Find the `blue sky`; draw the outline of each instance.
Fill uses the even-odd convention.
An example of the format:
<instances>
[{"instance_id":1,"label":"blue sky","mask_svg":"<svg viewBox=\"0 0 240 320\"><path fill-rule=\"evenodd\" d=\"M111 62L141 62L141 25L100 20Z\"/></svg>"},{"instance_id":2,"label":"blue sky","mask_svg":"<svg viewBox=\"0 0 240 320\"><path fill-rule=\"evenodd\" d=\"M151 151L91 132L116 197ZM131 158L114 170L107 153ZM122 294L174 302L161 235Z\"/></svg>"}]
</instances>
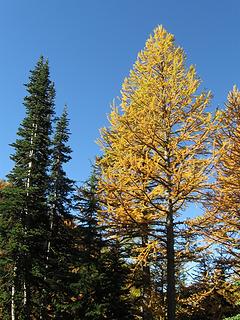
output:
<instances>
[{"instance_id":1,"label":"blue sky","mask_svg":"<svg viewBox=\"0 0 240 320\"><path fill-rule=\"evenodd\" d=\"M24 116L22 101L26 93L23 84L28 81L29 70L33 68L41 53L50 60L51 76L56 86L56 107L57 113L61 112L65 103L69 106L70 128L72 134L70 143L73 150L73 158L68 168L69 175L77 181L82 181L88 177L90 170L90 163L99 152L99 148L95 142L99 135L99 128L107 124L107 116L112 100L119 95L123 79L128 73L138 53L143 48L147 38L156 25L161 24L176 37L176 42L185 49L188 63L195 64L199 75L203 81L202 88L211 89L214 95L212 108L223 105L227 94L234 84L240 85L240 2L236 0L203 0L199 1L183 0L168 1L155 0L42 0L0 1L0 63L1 67L0 78L1 113L0 122L0 178L4 178L12 166L9 156L13 150L8 145L16 140L16 132L20 122Z\"/></svg>"}]
</instances>

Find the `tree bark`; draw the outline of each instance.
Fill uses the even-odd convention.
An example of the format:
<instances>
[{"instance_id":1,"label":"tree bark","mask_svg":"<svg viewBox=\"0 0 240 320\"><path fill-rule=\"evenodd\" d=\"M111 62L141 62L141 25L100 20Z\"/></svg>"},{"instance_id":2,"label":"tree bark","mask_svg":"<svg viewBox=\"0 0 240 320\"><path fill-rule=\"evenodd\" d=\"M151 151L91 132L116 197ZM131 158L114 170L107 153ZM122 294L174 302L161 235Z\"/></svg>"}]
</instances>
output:
<instances>
[{"instance_id":1,"label":"tree bark","mask_svg":"<svg viewBox=\"0 0 240 320\"><path fill-rule=\"evenodd\" d=\"M13 277L13 283L11 289L11 320L15 320L16 319L15 316L15 307L16 309L15 300L15 291L16 293L15 281L17 268L18 267L14 266Z\"/></svg>"},{"instance_id":2,"label":"tree bark","mask_svg":"<svg viewBox=\"0 0 240 320\"><path fill-rule=\"evenodd\" d=\"M175 267L174 246L174 232L173 215L173 211L171 201L170 199L169 212L167 218L167 272L167 320L175 320L176 315L176 298L175 277Z\"/></svg>"},{"instance_id":3,"label":"tree bark","mask_svg":"<svg viewBox=\"0 0 240 320\"><path fill-rule=\"evenodd\" d=\"M143 311L143 315L142 319L145 320L153 320L153 317L152 312L150 308L151 290L151 280L150 269L149 265L143 267L143 292L144 298Z\"/></svg>"},{"instance_id":4,"label":"tree bark","mask_svg":"<svg viewBox=\"0 0 240 320\"><path fill-rule=\"evenodd\" d=\"M25 262L24 266L25 270L23 286L23 303L24 315L26 320L30 319L30 305L29 296L30 298L29 291L29 286L27 282L28 273L30 272L29 268L30 266L28 262L29 256L28 258L25 254ZM29 152L28 172L27 176L26 187L27 194L26 192L27 199L29 196L29 189L31 185L31 177L32 173L33 161L34 150L32 148ZM25 211L25 224L24 226L25 230L24 232L26 236L30 226L29 223L29 211L28 206L27 204ZM38 127L36 123L33 123L32 128L33 126L31 135L30 144L32 146L35 139L37 135L37 131Z\"/></svg>"},{"instance_id":5,"label":"tree bark","mask_svg":"<svg viewBox=\"0 0 240 320\"><path fill-rule=\"evenodd\" d=\"M30 320L30 313L29 296L29 288L28 284L27 284L25 279L24 278L23 289L24 294L23 301L24 315L24 319L26 320Z\"/></svg>"},{"instance_id":6,"label":"tree bark","mask_svg":"<svg viewBox=\"0 0 240 320\"><path fill-rule=\"evenodd\" d=\"M148 259L146 262L146 265L144 265L142 270L143 272L143 296L144 300L143 303L143 314L142 319L145 320L153 320L153 316L152 311L150 307L151 297L151 273ZM142 243L143 247L147 246L148 242L148 226L146 225L144 229L145 229L144 232L145 233L142 238Z\"/></svg>"}]
</instances>

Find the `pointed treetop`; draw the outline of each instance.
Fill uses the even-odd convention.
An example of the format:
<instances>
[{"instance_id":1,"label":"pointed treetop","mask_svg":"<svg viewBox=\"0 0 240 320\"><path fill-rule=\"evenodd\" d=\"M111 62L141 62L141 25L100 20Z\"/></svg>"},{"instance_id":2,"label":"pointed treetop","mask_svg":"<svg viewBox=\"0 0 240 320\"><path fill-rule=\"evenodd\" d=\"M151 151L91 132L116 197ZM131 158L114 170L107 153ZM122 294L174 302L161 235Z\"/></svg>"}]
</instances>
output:
<instances>
[{"instance_id":1,"label":"pointed treetop","mask_svg":"<svg viewBox=\"0 0 240 320\"><path fill-rule=\"evenodd\" d=\"M65 104L63 110L61 117L67 119L68 115L68 108L67 104Z\"/></svg>"},{"instance_id":2,"label":"pointed treetop","mask_svg":"<svg viewBox=\"0 0 240 320\"><path fill-rule=\"evenodd\" d=\"M240 92L237 86L235 85L234 85L232 90L228 93L228 98L227 96L228 102L238 104L240 107Z\"/></svg>"},{"instance_id":3,"label":"pointed treetop","mask_svg":"<svg viewBox=\"0 0 240 320\"><path fill-rule=\"evenodd\" d=\"M57 121L56 129L57 133L59 131L65 132L65 131L69 133L68 124L69 124L68 113L68 108L66 104L65 103L61 116L56 119Z\"/></svg>"}]
</instances>

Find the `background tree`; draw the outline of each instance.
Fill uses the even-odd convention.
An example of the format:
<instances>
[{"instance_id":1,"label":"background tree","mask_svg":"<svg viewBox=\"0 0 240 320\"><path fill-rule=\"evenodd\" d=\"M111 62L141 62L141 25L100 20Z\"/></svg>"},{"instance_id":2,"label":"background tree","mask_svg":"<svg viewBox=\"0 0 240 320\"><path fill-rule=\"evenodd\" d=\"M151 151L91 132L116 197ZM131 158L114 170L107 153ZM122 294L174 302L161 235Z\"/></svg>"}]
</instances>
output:
<instances>
[{"instance_id":1,"label":"background tree","mask_svg":"<svg viewBox=\"0 0 240 320\"><path fill-rule=\"evenodd\" d=\"M80 257L78 268L79 281L74 285L80 292L76 306L78 306L77 313L80 319L107 319L117 320L118 319L132 319L132 305L129 292L126 286L128 274L128 267L122 254L121 247L116 239L110 237L104 231L98 220L97 215L100 205L97 190L98 176L96 171L83 186L79 188L78 197L79 216L77 220L78 244Z\"/></svg>"},{"instance_id":2,"label":"background tree","mask_svg":"<svg viewBox=\"0 0 240 320\"><path fill-rule=\"evenodd\" d=\"M180 306L178 311L179 319L200 320L215 320L222 319L228 316L238 313L239 309L237 305L238 297L239 299L238 287L234 281L232 273L232 268L227 258L221 255L217 256L208 251L205 251L201 259L195 268L195 276L192 282L187 284L182 288Z\"/></svg>"},{"instance_id":3,"label":"background tree","mask_svg":"<svg viewBox=\"0 0 240 320\"><path fill-rule=\"evenodd\" d=\"M196 74L194 67L185 68L185 56L183 50L175 45L173 36L165 31L162 27L157 27L153 35L147 41L144 50L139 53L138 58L129 76L124 82L122 92L120 110L114 107L110 115L110 128L102 130L102 138L101 142L104 154L99 163L101 170L100 188L102 192L102 199L106 204L102 216L118 225L120 231L133 225L137 226L141 233L142 248L145 253L163 249L166 253L167 275L167 320L175 320L176 301L175 278L175 263L179 223L176 219L189 202L201 200L202 196L201 192L206 188L207 177L210 161L208 157L209 151L209 134L212 128L210 114L205 111L210 99L210 93L204 93L196 94L200 81ZM145 273L146 279L150 277L151 270L147 268ZM151 311L146 314L143 319L152 319Z\"/></svg>"},{"instance_id":4,"label":"background tree","mask_svg":"<svg viewBox=\"0 0 240 320\"><path fill-rule=\"evenodd\" d=\"M240 93L235 85L230 93L229 92L225 110L219 111L219 127L215 137L215 163L216 180L212 187L212 192L208 199L206 207L206 213L192 221L193 231L201 236L214 248L220 249L224 252L230 266L235 273L234 282L238 283L240 274L239 269L240 248L239 243L240 236L239 229L239 214L238 205L240 193L239 176L239 167L240 151L239 147L240 135L240 119L239 115L240 107Z\"/></svg>"},{"instance_id":5,"label":"background tree","mask_svg":"<svg viewBox=\"0 0 240 320\"><path fill-rule=\"evenodd\" d=\"M75 232L73 226L73 219L74 221L73 210L74 184L73 180L69 179L64 169L64 165L68 163L71 159L71 149L68 145L70 133L68 127L69 123L67 109L65 106L62 116L57 119L55 132L52 144L52 150L50 176L49 214L49 224L48 228L49 234L46 251L45 270L45 278L47 295L44 305L48 306L42 316L45 319L51 315L59 319L65 319L72 318L69 313L69 309L71 305L71 298L73 295L72 284L76 279L75 275L71 271L78 258L78 252L75 246Z\"/></svg>"},{"instance_id":6,"label":"background tree","mask_svg":"<svg viewBox=\"0 0 240 320\"><path fill-rule=\"evenodd\" d=\"M8 185L6 181L2 180L0 180L0 190L1 190Z\"/></svg>"},{"instance_id":7,"label":"background tree","mask_svg":"<svg viewBox=\"0 0 240 320\"><path fill-rule=\"evenodd\" d=\"M224 247L227 253L239 260L240 256L240 236L239 225L240 221L238 205L240 197L240 148L239 144L240 140L240 93L235 85L233 89L228 95L228 100L226 106L226 110L222 110L219 119L220 126L215 139L215 159L216 181L213 186L213 194L209 200L206 214L195 221L195 228L199 233L204 235L210 242L217 243L223 248Z\"/></svg>"}]
</instances>

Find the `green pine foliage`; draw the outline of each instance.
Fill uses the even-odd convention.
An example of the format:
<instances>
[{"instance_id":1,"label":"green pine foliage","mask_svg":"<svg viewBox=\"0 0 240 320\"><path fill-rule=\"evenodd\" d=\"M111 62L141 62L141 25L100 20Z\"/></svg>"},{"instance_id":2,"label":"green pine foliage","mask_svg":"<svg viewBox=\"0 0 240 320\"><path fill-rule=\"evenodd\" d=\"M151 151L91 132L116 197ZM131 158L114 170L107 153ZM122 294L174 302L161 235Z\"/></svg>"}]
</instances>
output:
<instances>
[{"instance_id":1,"label":"green pine foliage","mask_svg":"<svg viewBox=\"0 0 240 320\"><path fill-rule=\"evenodd\" d=\"M106 247L105 252L102 256L102 260L104 273L103 294L107 306L106 311L106 318L115 320L122 319L128 320L135 319L136 310L133 298L130 293L129 276L131 272L130 265L126 262L125 251L119 241L114 239L110 240L108 239L106 242Z\"/></svg>"},{"instance_id":2,"label":"green pine foliage","mask_svg":"<svg viewBox=\"0 0 240 320\"><path fill-rule=\"evenodd\" d=\"M100 208L97 192L97 173L93 174L89 181L79 189L78 198L74 199L75 188L74 183L66 174L64 167L71 159L71 149L69 145L69 120L66 106L61 117L56 119L53 133L55 89L50 77L48 61L41 57L37 63L35 69L30 74L29 82L26 86L28 94L24 100L26 115L17 133L18 138L12 145L15 151L11 158L14 163L13 169L8 176L8 182L0 185L0 318L4 320L57 319L84 319L88 320L103 319L132 319L132 304L127 283L129 268L118 241L105 233L97 218L97 212ZM75 215L76 201L79 214Z\"/></svg>"},{"instance_id":3,"label":"green pine foliage","mask_svg":"<svg viewBox=\"0 0 240 320\"><path fill-rule=\"evenodd\" d=\"M71 289L71 285L75 280L75 274L71 271L77 258L78 252L75 246L75 234L72 210L73 210L74 181L68 178L64 169L64 165L71 159L71 149L68 145L69 137L70 133L68 127L69 123L67 109L65 106L63 114L57 121L53 142L51 164L51 177L49 204L49 218L50 222L49 229L49 236L46 255L46 268L45 272L48 295L44 305L48 304L48 315L51 315L58 319L65 319L72 318L69 312L69 310L74 292Z\"/></svg>"},{"instance_id":4,"label":"green pine foliage","mask_svg":"<svg viewBox=\"0 0 240 320\"><path fill-rule=\"evenodd\" d=\"M104 319L104 315L106 307L103 301L102 292L102 283L104 275L101 269L101 252L104 246L104 242L101 236L97 221L96 213L99 207L96 188L97 184L97 180L95 175L92 175L90 179L83 186L78 189L77 201L77 205L79 212L77 219L77 244L80 254L80 258L76 267L76 271L78 275L78 281L75 285L75 289L78 294L75 301L75 309L76 319Z\"/></svg>"},{"instance_id":5,"label":"green pine foliage","mask_svg":"<svg viewBox=\"0 0 240 320\"><path fill-rule=\"evenodd\" d=\"M79 243L80 257L78 270L79 278L79 282L75 285L80 289L80 293L78 301L80 319L92 320L99 319L109 319L113 320L122 319L133 319L131 311L132 307L128 290L126 287L126 282L129 270L122 256L118 242L105 237L104 231L100 225L97 216L97 212L100 207L97 192L97 175L95 172L89 180L79 189L78 198L79 214L78 221Z\"/></svg>"},{"instance_id":6,"label":"green pine foliage","mask_svg":"<svg viewBox=\"0 0 240 320\"><path fill-rule=\"evenodd\" d=\"M0 259L0 288L1 286L0 297L1 314L2 319L10 319L11 305L11 300L12 288L14 287L16 291L14 302L18 311L19 318L23 312L23 306L22 304L23 294L21 290L23 284L24 268L24 262L28 247L24 244L25 236L22 222L19 218L19 208L22 208L25 204L23 200L25 195L19 188L8 186L1 191L0 212L0 250L1 254Z\"/></svg>"},{"instance_id":7,"label":"green pine foliage","mask_svg":"<svg viewBox=\"0 0 240 320\"><path fill-rule=\"evenodd\" d=\"M240 320L240 314L237 315L229 318L225 318L224 320Z\"/></svg>"},{"instance_id":8,"label":"green pine foliage","mask_svg":"<svg viewBox=\"0 0 240 320\"><path fill-rule=\"evenodd\" d=\"M55 93L54 86L50 79L48 62L41 57L35 68L30 74L29 82L26 86L28 94L24 100L26 115L17 133L18 138L12 145L15 151L11 158L14 162L14 167L8 176L10 185L2 193L2 199L0 208L1 244L4 255L1 264L1 271L4 275L4 289L2 293L4 309L8 315L10 309L15 313L17 319L30 319L30 315L42 299L43 278L45 249L48 233L47 234L48 216L47 197L49 193L49 178L48 173L50 157L50 150L51 120L54 113L54 101Z\"/></svg>"}]
</instances>

